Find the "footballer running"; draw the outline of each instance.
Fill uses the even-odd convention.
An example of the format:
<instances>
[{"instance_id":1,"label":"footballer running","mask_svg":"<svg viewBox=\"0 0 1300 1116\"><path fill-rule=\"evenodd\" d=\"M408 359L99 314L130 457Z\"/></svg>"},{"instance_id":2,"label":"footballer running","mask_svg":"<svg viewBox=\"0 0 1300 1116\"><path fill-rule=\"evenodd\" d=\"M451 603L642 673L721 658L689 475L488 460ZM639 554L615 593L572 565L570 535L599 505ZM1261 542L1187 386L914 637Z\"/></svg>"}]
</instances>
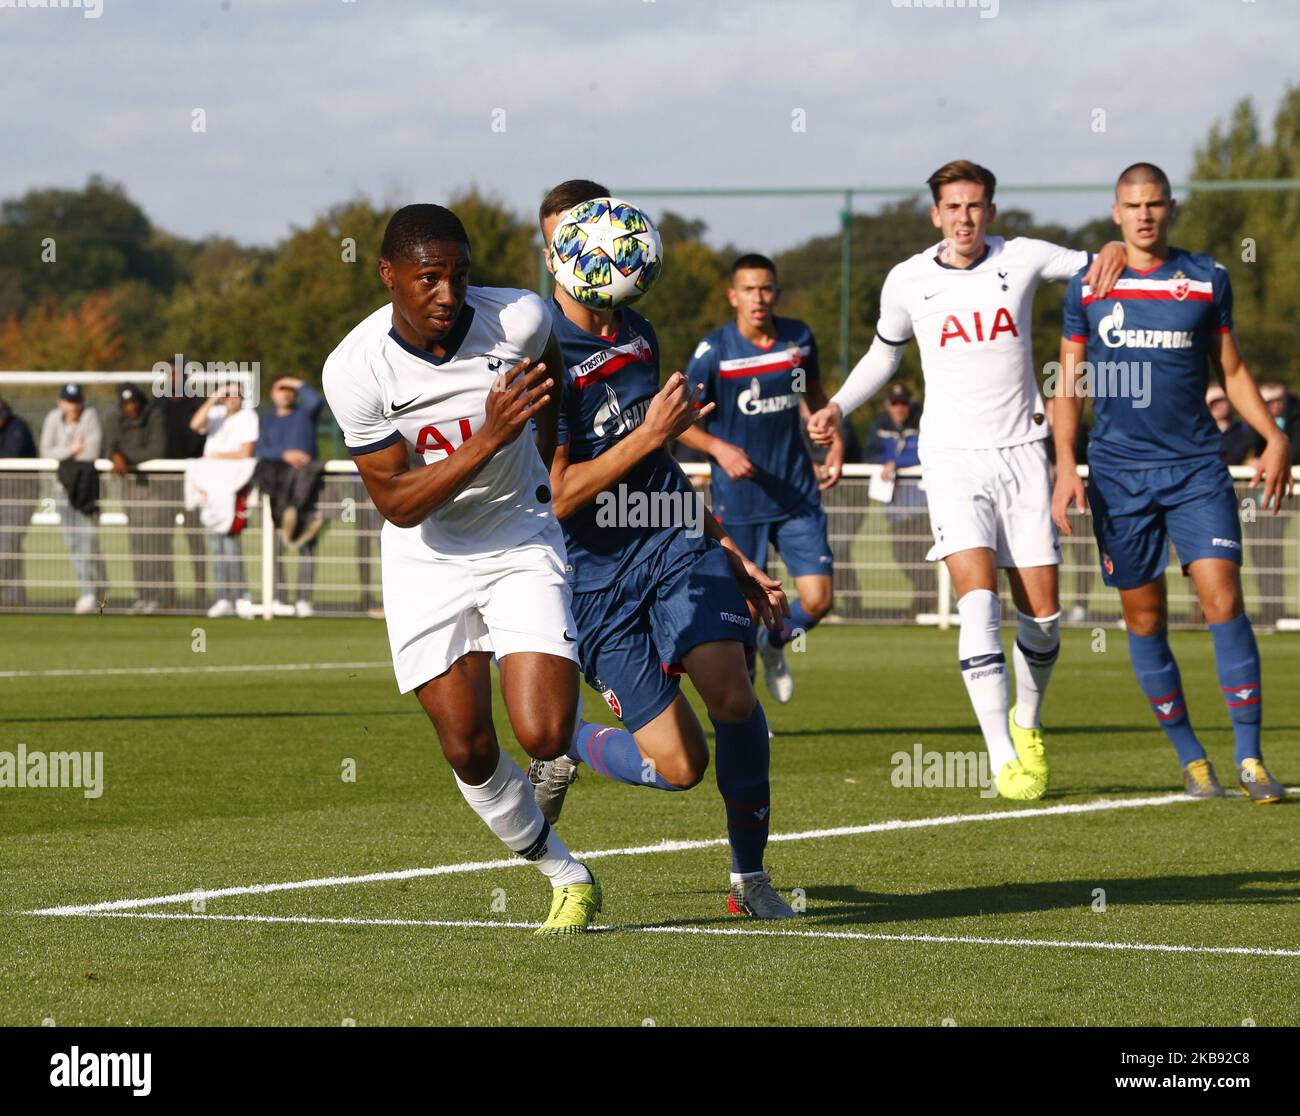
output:
<instances>
[{"instance_id":1,"label":"footballer running","mask_svg":"<svg viewBox=\"0 0 1300 1116\"><path fill-rule=\"evenodd\" d=\"M742 555L711 514L700 507L701 531L673 522L647 526L605 522L597 505L618 489L671 497L679 504L699 498L666 446L712 409L678 372L660 384L659 345L652 324L631 310L586 307L558 283L550 312L561 353L559 441L551 468L554 509L564 529L581 670L625 727L617 728L580 722L568 755L534 762L530 770L539 802L554 824L580 763L617 782L669 791L685 790L700 783L710 760L706 736L680 686L680 675L687 674L703 700L716 737L716 782L725 802L731 863L728 909L733 914L768 919L792 918L794 911L773 887L763 861L771 819L767 720L748 675L746 649L752 642L751 606L766 625L778 628L789 609L779 584ZM587 201L608 207L608 190L589 180L569 180L549 191L538 212L546 246L571 208Z\"/></svg>"},{"instance_id":2,"label":"footballer running","mask_svg":"<svg viewBox=\"0 0 1300 1116\"><path fill-rule=\"evenodd\" d=\"M819 494L839 481L844 452L837 429L824 464L815 469L803 437L803 414L826 406L814 335L804 322L774 314L780 296L776 267L769 258L751 252L733 262L728 299L736 317L700 342L685 372L688 382L701 388L701 399L717 407L704 421L683 431L678 441L711 457L711 509L745 556L759 568L766 568L769 544L774 544L795 583L798 595L782 628L772 633L760 626L756 639L768 692L782 704L792 699L794 686L783 648L796 635L813 629L832 607L833 558L827 535L827 519Z\"/></svg>"},{"instance_id":3,"label":"footballer running","mask_svg":"<svg viewBox=\"0 0 1300 1116\"><path fill-rule=\"evenodd\" d=\"M1012 800L1035 800L1045 794L1049 776L1040 709L1059 650L1059 546L1051 516L1052 496L1045 442L1049 433L1033 367L1030 330L1034 292L1042 281L1066 281L1086 265L1097 289L1106 291L1123 265L1123 246L1111 243L1097 256L1022 236L1010 240L986 234L996 215L994 174L971 161L959 160L943 166L928 179L933 201L929 216L944 240L892 268L882 288L879 320L873 343L827 406L809 420L810 436L828 445L842 419L891 381L910 338L920 345L926 404L920 423L919 451L934 543L926 558L944 561L951 575L960 620L958 655L961 673L985 741L999 795ZM1000 631L998 568L1006 569L1019 618L1015 646L1016 704L1012 706Z\"/></svg>"},{"instance_id":4,"label":"footballer running","mask_svg":"<svg viewBox=\"0 0 1300 1116\"><path fill-rule=\"evenodd\" d=\"M324 363L323 388L369 495L382 516L381 559L384 611L399 690L414 693L432 722L463 797L498 838L547 877L554 890L550 912L538 935L568 935L584 931L602 906L600 885L550 828L520 768L499 748L491 716L491 663L498 658L502 694L516 738L529 756L547 760L567 751L577 716L578 673L561 532L552 507L547 467L554 452L559 399L554 376L562 367L546 306L532 291L469 286L470 243L458 216L442 206L421 204L400 208L387 223L378 267L392 301L367 317L346 336ZM527 430L536 420L537 442Z\"/></svg>"},{"instance_id":5,"label":"footballer running","mask_svg":"<svg viewBox=\"0 0 1300 1116\"><path fill-rule=\"evenodd\" d=\"M1238 348L1233 326L1231 284L1227 270L1207 254L1193 253L1167 244L1175 207L1167 175L1151 163L1136 163L1119 176L1111 215L1123 235L1127 265L1109 294L1094 289L1086 276L1076 274L1067 288L1060 359L1065 398L1057 409L1055 439L1058 467L1052 515L1065 535L1073 534L1067 509L1090 504L1104 582L1119 591L1133 671L1180 763L1186 792L1198 798L1220 798L1225 793L1191 725L1178 667L1168 641L1165 571L1171 539L1185 575L1191 577L1212 638L1220 688L1233 726L1239 783L1251 802L1278 803L1287 793L1263 765L1261 749L1261 661L1251 622L1245 613L1240 574L1242 547L1236 496L1228 469L1220 459L1220 434L1207 406L1208 356L1233 407L1264 441L1251 486L1265 479L1263 514L1276 514L1293 487L1288 439L1276 425ZM1148 369L1149 396L1139 402L1097 391L1088 453L1089 483L1085 493L1073 449L1086 390L1079 391L1079 376L1112 363Z\"/></svg>"}]
</instances>

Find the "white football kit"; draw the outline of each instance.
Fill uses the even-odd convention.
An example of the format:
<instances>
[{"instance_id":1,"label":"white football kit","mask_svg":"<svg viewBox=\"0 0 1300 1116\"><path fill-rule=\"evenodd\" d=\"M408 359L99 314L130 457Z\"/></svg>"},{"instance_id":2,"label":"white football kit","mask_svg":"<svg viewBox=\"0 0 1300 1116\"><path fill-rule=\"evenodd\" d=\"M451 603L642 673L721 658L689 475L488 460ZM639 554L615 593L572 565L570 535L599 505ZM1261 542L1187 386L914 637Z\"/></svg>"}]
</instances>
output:
<instances>
[{"instance_id":1,"label":"white football kit","mask_svg":"<svg viewBox=\"0 0 1300 1116\"><path fill-rule=\"evenodd\" d=\"M562 533L552 511L549 478L528 429L500 449L461 491L417 526L403 529L385 521L380 534L384 609L397 681L403 694L444 672L470 651L494 652L498 657L525 650L577 660ZM525 358L540 359L550 334L550 317L540 297L524 290L471 287L441 358L406 344L392 328L392 305L382 306L352 330L325 361L323 391L353 457L405 442L412 469L444 460L484 425L486 400L496 378Z\"/></svg>"},{"instance_id":2,"label":"white football kit","mask_svg":"<svg viewBox=\"0 0 1300 1116\"><path fill-rule=\"evenodd\" d=\"M926 388L919 437L919 452L935 544L926 557L935 561L965 549L994 549L1000 567L1026 567L1059 564L1060 550L1051 516L1051 489L1044 440L1050 435L1034 372L1030 336L1034 293L1041 281L1067 280L1088 263L1088 254L1033 239L988 237L982 259L964 270L940 263L943 242L893 267L882 289L877 338L896 346L917 338Z\"/></svg>"}]
</instances>

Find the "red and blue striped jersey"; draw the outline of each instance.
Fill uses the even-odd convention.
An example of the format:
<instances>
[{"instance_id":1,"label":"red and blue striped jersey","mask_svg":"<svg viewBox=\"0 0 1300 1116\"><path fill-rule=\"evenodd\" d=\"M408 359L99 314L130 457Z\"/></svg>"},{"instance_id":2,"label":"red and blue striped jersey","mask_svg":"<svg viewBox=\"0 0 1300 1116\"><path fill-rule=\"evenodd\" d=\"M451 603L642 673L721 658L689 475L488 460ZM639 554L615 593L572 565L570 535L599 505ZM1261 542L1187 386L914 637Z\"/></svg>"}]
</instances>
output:
<instances>
[{"instance_id":1,"label":"red and blue striped jersey","mask_svg":"<svg viewBox=\"0 0 1300 1116\"><path fill-rule=\"evenodd\" d=\"M1082 270L1068 282L1064 306L1064 333L1067 339L1086 343L1088 383L1076 392L1092 397L1095 417L1089 448L1089 463L1117 468L1142 468L1199 458L1218 458L1221 437L1205 403L1209 347L1216 335L1232 329L1232 289L1227 271L1210 256L1173 248L1158 268L1144 272L1127 267L1106 297L1097 297L1083 281Z\"/></svg>"},{"instance_id":2,"label":"red and blue striped jersey","mask_svg":"<svg viewBox=\"0 0 1300 1116\"><path fill-rule=\"evenodd\" d=\"M811 329L797 319L775 317L776 337L768 347L760 347L743 336L734 322L726 324L699 343L685 373L690 384L704 386L702 401L717 404L703 424L709 433L744 450L756 468L756 476L733 481L715 462L712 469L711 508L723 523L749 524L775 521L818 504L818 485L803 437L799 403L808 387L819 380L817 348Z\"/></svg>"},{"instance_id":3,"label":"red and blue striped jersey","mask_svg":"<svg viewBox=\"0 0 1300 1116\"><path fill-rule=\"evenodd\" d=\"M550 304L554 334L560 346L565 365L558 437L572 463L589 461L603 454L644 422L650 403L660 388L659 346L653 327L645 318L626 308L619 310L617 334L609 339L590 334L568 320L553 299ZM686 528L681 521L643 523L635 516L612 518L603 512L600 498L562 521L568 557L566 573L575 592L608 587L634 565L648 560ZM694 501L696 495L688 479L666 449L661 447L643 458L606 491L616 493L621 486L628 493L668 494L680 493ZM627 506L626 495L617 501L619 508Z\"/></svg>"}]
</instances>

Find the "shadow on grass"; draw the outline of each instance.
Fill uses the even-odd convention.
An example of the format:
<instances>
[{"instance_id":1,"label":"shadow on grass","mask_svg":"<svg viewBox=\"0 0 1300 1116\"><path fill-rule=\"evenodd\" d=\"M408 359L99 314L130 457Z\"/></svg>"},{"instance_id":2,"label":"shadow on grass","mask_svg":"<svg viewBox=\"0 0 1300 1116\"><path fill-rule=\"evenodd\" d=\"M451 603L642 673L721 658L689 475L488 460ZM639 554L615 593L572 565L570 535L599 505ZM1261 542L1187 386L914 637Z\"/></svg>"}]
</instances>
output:
<instances>
[{"instance_id":1,"label":"shadow on grass","mask_svg":"<svg viewBox=\"0 0 1300 1116\"><path fill-rule=\"evenodd\" d=\"M1103 877L1032 883L1014 883L909 894L878 892L849 885L805 888L808 909L798 920L773 922L719 918L673 920L673 926L715 926L721 924L796 930L881 927L894 923L909 923L1060 910L1089 910L1095 888L1104 888L1107 906L1238 904L1248 905L1295 904L1300 888L1300 869L1294 870L1110 880Z\"/></svg>"}]
</instances>

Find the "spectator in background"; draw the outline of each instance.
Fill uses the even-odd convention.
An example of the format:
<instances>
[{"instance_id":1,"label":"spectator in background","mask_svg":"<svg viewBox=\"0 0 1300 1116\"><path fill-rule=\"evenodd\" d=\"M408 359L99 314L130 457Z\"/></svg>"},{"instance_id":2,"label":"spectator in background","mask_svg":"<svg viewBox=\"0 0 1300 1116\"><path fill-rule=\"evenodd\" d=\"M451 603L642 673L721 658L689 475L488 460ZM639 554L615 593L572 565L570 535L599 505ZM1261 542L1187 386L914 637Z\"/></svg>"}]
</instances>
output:
<instances>
[{"instance_id":1,"label":"spectator in background","mask_svg":"<svg viewBox=\"0 0 1300 1116\"><path fill-rule=\"evenodd\" d=\"M271 496L273 522L278 526L276 585L288 589L284 549L299 551L297 598L293 609L300 618L312 615L311 593L314 580L316 541L325 520L315 505L323 478L323 465L318 461L316 425L324 403L323 397L298 377L280 377L271 386L272 413L261 421L255 452L259 464L255 475L259 488Z\"/></svg>"},{"instance_id":2,"label":"spectator in background","mask_svg":"<svg viewBox=\"0 0 1300 1116\"><path fill-rule=\"evenodd\" d=\"M1250 454L1256 436L1247 423L1240 419L1233 420L1230 404L1225 391L1217 382L1211 381L1206 393L1205 401L1220 433L1220 458L1226 465L1241 465Z\"/></svg>"},{"instance_id":3,"label":"spectator in background","mask_svg":"<svg viewBox=\"0 0 1300 1116\"><path fill-rule=\"evenodd\" d=\"M119 478L120 490L128 521L128 539L132 556L136 598L130 609L132 613L151 613L157 610L160 590L168 584L171 572L162 554L169 552L173 523L165 504L150 487L148 475L137 471L142 462L163 458L166 448L165 419L161 409L152 405L143 391L133 384L126 384L119 391L119 410L107 422L104 437L104 454L112 460L112 472Z\"/></svg>"},{"instance_id":4,"label":"spectator in background","mask_svg":"<svg viewBox=\"0 0 1300 1116\"><path fill-rule=\"evenodd\" d=\"M182 372L172 363L167 376L166 390L160 403L164 415L165 437L165 456L172 460L185 460L203 457L204 437L192 429L190 422L203 401L200 397L186 394ZM193 569L196 605L207 598L205 533L197 509L185 509L183 513L183 533ZM173 551L172 573L163 597L163 608L179 607L178 588L180 581ZM155 394L159 392L163 385L155 385Z\"/></svg>"},{"instance_id":5,"label":"spectator in background","mask_svg":"<svg viewBox=\"0 0 1300 1116\"><path fill-rule=\"evenodd\" d=\"M204 458L229 461L252 460L259 433L259 420L255 410L243 408L239 385L233 382L201 404L191 419L191 428L197 433L205 435ZM233 522L211 530L215 600L207 615L213 618L227 616L233 611L252 617L252 605L246 593L243 572L242 528L246 518L238 497L247 487L247 481L235 481L235 491L226 494L232 498L235 510Z\"/></svg>"},{"instance_id":6,"label":"spectator in background","mask_svg":"<svg viewBox=\"0 0 1300 1116\"><path fill-rule=\"evenodd\" d=\"M75 614L88 614L96 609L100 594L106 587L106 574L97 539L99 479L94 464L102 453L103 433L96 409L86 406L81 385L70 383L61 388L56 407L46 415L42 427L40 446L41 456L59 462L57 501L64 539L78 585L78 596L74 605Z\"/></svg>"},{"instance_id":7,"label":"spectator in background","mask_svg":"<svg viewBox=\"0 0 1300 1116\"><path fill-rule=\"evenodd\" d=\"M866 461L882 463L881 479L895 483L892 499L884 508L891 537L891 546L896 561L912 586L912 611L917 614L937 612L937 594L934 574L925 561L929 546L928 513L924 494L916 479L896 481L897 469L919 466L919 425L922 408L913 399L910 389L903 383L895 382L888 392L886 408L871 424L864 453Z\"/></svg>"},{"instance_id":8,"label":"spectator in background","mask_svg":"<svg viewBox=\"0 0 1300 1116\"><path fill-rule=\"evenodd\" d=\"M1258 608L1252 611L1252 618L1263 624L1274 625L1284 615L1297 615L1297 605L1285 599L1285 540L1294 517L1274 515L1263 506L1263 488L1251 492L1256 504L1255 520L1246 533L1246 560L1255 570L1260 599ZM1279 380L1259 382L1260 394L1277 425L1289 439L1293 463L1300 461L1300 402ZM1251 430L1251 459L1263 451L1264 441Z\"/></svg>"},{"instance_id":9,"label":"spectator in background","mask_svg":"<svg viewBox=\"0 0 1300 1116\"><path fill-rule=\"evenodd\" d=\"M1095 564L1090 553L1076 568L1075 601L1064 617L1068 622L1078 623L1085 621L1088 615L1087 604L1093 583ZM1079 466L1086 466L1090 431L1081 414L1077 430L1074 447L1076 461ZM1056 396L1050 395L1045 398L1045 414L1049 430L1053 424ZM1045 441L1047 456L1054 471L1056 462L1056 452L1054 438L1048 437ZM1086 545L1081 541L1071 544L1068 540L1064 546L1075 546Z\"/></svg>"},{"instance_id":10,"label":"spectator in background","mask_svg":"<svg viewBox=\"0 0 1300 1116\"><path fill-rule=\"evenodd\" d=\"M9 491L0 497L0 607L22 607L27 603L23 574L23 542L36 500L39 481L36 474L21 473L10 477L4 484ZM37 453L31 430L21 417L13 413L6 401L0 398L0 459L35 458Z\"/></svg>"},{"instance_id":11,"label":"spectator in background","mask_svg":"<svg viewBox=\"0 0 1300 1116\"><path fill-rule=\"evenodd\" d=\"M1300 462L1300 410L1300 399L1289 392L1285 384L1275 380L1260 382L1259 387L1261 396L1278 427L1287 437L1290 443L1293 462ZM1264 442L1257 434L1252 441L1251 457L1256 456L1263 451Z\"/></svg>"}]
</instances>

